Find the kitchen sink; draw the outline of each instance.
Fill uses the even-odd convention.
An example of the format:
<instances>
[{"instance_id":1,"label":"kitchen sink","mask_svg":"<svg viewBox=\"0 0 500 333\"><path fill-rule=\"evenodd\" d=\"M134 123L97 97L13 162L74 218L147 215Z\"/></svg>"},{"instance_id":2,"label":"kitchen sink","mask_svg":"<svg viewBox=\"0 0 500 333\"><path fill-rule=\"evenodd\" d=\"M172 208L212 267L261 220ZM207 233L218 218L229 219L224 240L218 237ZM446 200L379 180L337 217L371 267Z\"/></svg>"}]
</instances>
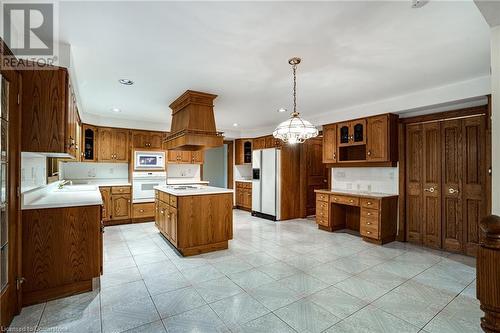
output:
<instances>
[{"instance_id":1,"label":"kitchen sink","mask_svg":"<svg viewBox=\"0 0 500 333\"><path fill-rule=\"evenodd\" d=\"M62 192L72 192L91 191L95 191L98 189L97 186L93 185L65 185L64 187L60 189L56 189L55 191Z\"/></svg>"}]
</instances>

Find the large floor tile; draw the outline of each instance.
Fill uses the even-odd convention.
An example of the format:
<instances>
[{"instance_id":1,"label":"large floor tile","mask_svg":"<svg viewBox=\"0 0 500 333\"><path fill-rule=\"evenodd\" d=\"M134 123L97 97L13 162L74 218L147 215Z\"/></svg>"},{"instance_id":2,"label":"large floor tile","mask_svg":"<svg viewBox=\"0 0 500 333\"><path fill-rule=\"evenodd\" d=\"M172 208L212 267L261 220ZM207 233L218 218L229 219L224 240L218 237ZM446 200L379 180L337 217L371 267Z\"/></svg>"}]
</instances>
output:
<instances>
[{"instance_id":1,"label":"large floor tile","mask_svg":"<svg viewBox=\"0 0 500 333\"><path fill-rule=\"evenodd\" d=\"M275 281L270 276L256 269L249 270L237 273L231 274L228 277L239 286L244 289L251 289Z\"/></svg>"},{"instance_id":2,"label":"large floor tile","mask_svg":"<svg viewBox=\"0 0 500 333\"><path fill-rule=\"evenodd\" d=\"M105 288L122 284L131 282L136 281L142 280L142 277L137 267L133 266L119 270L115 270L110 272L104 272L100 279L102 288Z\"/></svg>"},{"instance_id":3,"label":"large floor tile","mask_svg":"<svg viewBox=\"0 0 500 333\"><path fill-rule=\"evenodd\" d=\"M236 273L251 269L254 266L252 266L248 263L236 257L232 257L227 259L218 261L213 263L212 265L219 271L226 275L233 274L231 273Z\"/></svg>"},{"instance_id":4,"label":"large floor tile","mask_svg":"<svg viewBox=\"0 0 500 333\"><path fill-rule=\"evenodd\" d=\"M232 332L239 333L294 333L295 331L283 321L274 314L270 313L244 324L237 326L231 328Z\"/></svg>"},{"instance_id":5,"label":"large floor tile","mask_svg":"<svg viewBox=\"0 0 500 333\"><path fill-rule=\"evenodd\" d=\"M259 270L274 278L275 279L280 279L296 274L300 273L301 271L296 268L289 265L281 261L280 261L269 264L258 267Z\"/></svg>"},{"instance_id":6,"label":"large floor tile","mask_svg":"<svg viewBox=\"0 0 500 333\"><path fill-rule=\"evenodd\" d=\"M224 333L229 331L222 321L212 309L207 305L181 314L164 319L163 322L169 333L191 333L195 332L204 333Z\"/></svg>"},{"instance_id":7,"label":"large floor tile","mask_svg":"<svg viewBox=\"0 0 500 333\"><path fill-rule=\"evenodd\" d=\"M166 261L161 261L147 264L139 265L138 269L141 275L144 279L151 278L158 275L168 274L169 273L178 271L177 267L169 260L164 260Z\"/></svg>"},{"instance_id":8,"label":"large floor tile","mask_svg":"<svg viewBox=\"0 0 500 333\"><path fill-rule=\"evenodd\" d=\"M351 316L328 329L325 333L416 333L420 331L420 328L414 326L392 315L372 306L368 306L357 312Z\"/></svg>"},{"instance_id":9,"label":"large floor tile","mask_svg":"<svg viewBox=\"0 0 500 333\"><path fill-rule=\"evenodd\" d=\"M162 321L158 321L150 323L131 329L126 331L126 333L167 333L166 329L165 329L163 324Z\"/></svg>"},{"instance_id":10,"label":"large floor tile","mask_svg":"<svg viewBox=\"0 0 500 333\"><path fill-rule=\"evenodd\" d=\"M360 299L344 292L340 290L335 287L330 287L326 289L318 292L307 297L307 299L324 308L336 316L342 319L346 317L359 310L368 304L367 302Z\"/></svg>"},{"instance_id":11,"label":"large floor tile","mask_svg":"<svg viewBox=\"0 0 500 333\"><path fill-rule=\"evenodd\" d=\"M281 283L290 289L299 293L300 295L305 296L309 295L323 289L327 288L329 285L311 276L304 273L300 273L280 280Z\"/></svg>"},{"instance_id":12,"label":"large floor tile","mask_svg":"<svg viewBox=\"0 0 500 333\"><path fill-rule=\"evenodd\" d=\"M229 279L226 276L221 278L200 283L194 285L199 294L203 297L205 301L209 303L223 299L237 294L243 291L242 289Z\"/></svg>"},{"instance_id":13,"label":"large floor tile","mask_svg":"<svg viewBox=\"0 0 500 333\"><path fill-rule=\"evenodd\" d=\"M195 267L188 269L183 270L182 273L190 282L194 283L198 283L206 281L220 278L224 276L223 274L211 265L207 264L208 265L204 265Z\"/></svg>"},{"instance_id":14,"label":"large floor tile","mask_svg":"<svg viewBox=\"0 0 500 333\"><path fill-rule=\"evenodd\" d=\"M178 314L206 305L206 303L203 299L194 288L190 287L175 290L170 292L160 294L153 296L153 300L159 313L161 318L164 318Z\"/></svg>"},{"instance_id":15,"label":"large floor tile","mask_svg":"<svg viewBox=\"0 0 500 333\"><path fill-rule=\"evenodd\" d=\"M141 299L132 299L127 302L116 303L104 305L102 309L102 327L104 333L112 332L114 333L121 332L147 324L156 321L160 319L159 315L151 298L149 296Z\"/></svg>"},{"instance_id":16,"label":"large floor tile","mask_svg":"<svg viewBox=\"0 0 500 333\"><path fill-rule=\"evenodd\" d=\"M151 295L155 295L166 292L186 287L192 284L179 272L176 271L156 276L152 276L145 279L144 280L148 290Z\"/></svg>"},{"instance_id":17,"label":"large floor tile","mask_svg":"<svg viewBox=\"0 0 500 333\"><path fill-rule=\"evenodd\" d=\"M43 312L46 304L42 303L40 304L33 305L26 307L22 308L21 313L13 318L10 327L14 331L20 331L24 330L35 331L41 318Z\"/></svg>"},{"instance_id":18,"label":"large floor tile","mask_svg":"<svg viewBox=\"0 0 500 333\"><path fill-rule=\"evenodd\" d=\"M482 332L478 318L479 318L485 315L479 308L477 303L469 301L467 298L462 297L458 297L449 304L435 317L423 328L430 333L460 333L464 332L471 333L476 332L478 333Z\"/></svg>"},{"instance_id":19,"label":"large floor tile","mask_svg":"<svg viewBox=\"0 0 500 333\"><path fill-rule=\"evenodd\" d=\"M335 287L349 294L366 301L371 302L376 299L380 297L389 291L389 289L380 286L372 282L364 280L356 276L335 284Z\"/></svg>"},{"instance_id":20,"label":"large floor tile","mask_svg":"<svg viewBox=\"0 0 500 333\"><path fill-rule=\"evenodd\" d=\"M142 298L150 296L143 280L139 280L141 281L137 281L115 286L104 288L101 291L101 302L103 306L121 303L126 303L133 300Z\"/></svg>"},{"instance_id":21,"label":"large floor tile","mask_svg":"<svg viewBox=\"0 0 500 333\"><path fill-rule=\"evenodd\" d=\"M242 260L248 263L254 267L258 267L264 265L273 263L279 260L262 252L258 252L256 253L248 254L240 256L238 257Z\"/></svg>"},{"instance_id":22,"label":"large floor tile","mask_svg":"<svg viewBox=\"0 0 500 333\"><path fill-rule=\"evenodd\" d=\"M210 304L210 306L226 324L229 328L245 323L262 316L270 312L269 310L246 293L241 293L236 295L235 295Z\"/></svg>"},{"instance_id":23,"label":"large floor tile","mask_svg":"<svg viewBox=\"0 0 500 333\"><path fill-rule=\"evenodd\" d=\"M407 281L408 279L386 271L383 271L372 268L364 271L356 275L356 276L365 280L376 284L385 289L389 290L397 287Z\"/></svg>"},{"instance_id":24,"label":"large floor tile","mask_svg":"<svg viewBox=\"0 0 500 333\"><path fill-rule=\"evenodd\" d=\"M279 309L273 312L295 330L299 332L305 332L318 333L323 331L339 321L340 319L320 306L307 299L303 299Z\"/></svg>"},{"instance_id":25,"label":"large floor tile","mask_svg":"<svg viewBox=\"0 0 500 333\"><path fill-rule=\"evenodd\" d=\"M294 302L303 297L299 293L290 289L280 282L276 281L254 288L248 290L248 293L269 309L274 310Z\"/></svg>"},{"instance_id":26,"label":"large floor tile","mask_svg":"<svg viewBox=\"0 0 500 333\"><path fill-rule=\"evenodd\" d=\"M321 265L321 261L317 260L314 256L315 255L308 254L304 254L306 255L301 255L293 257L287 258L284 262L298 269L303 271L307 271L311 268L315 266Z\"/></svg>"},{"instance_id":27,"label":"large floor tile","mask_svg":"<svg viewBox=\"0 0 500 333\"><path fill-rule=\"evenodd\" d=\"M136 263L138 266L152 263L165 261L169 259L168 258L164 252L160 249L159 248L156 250L151 252L134 255L134 259Z\"/></svg>"}]
</instances>

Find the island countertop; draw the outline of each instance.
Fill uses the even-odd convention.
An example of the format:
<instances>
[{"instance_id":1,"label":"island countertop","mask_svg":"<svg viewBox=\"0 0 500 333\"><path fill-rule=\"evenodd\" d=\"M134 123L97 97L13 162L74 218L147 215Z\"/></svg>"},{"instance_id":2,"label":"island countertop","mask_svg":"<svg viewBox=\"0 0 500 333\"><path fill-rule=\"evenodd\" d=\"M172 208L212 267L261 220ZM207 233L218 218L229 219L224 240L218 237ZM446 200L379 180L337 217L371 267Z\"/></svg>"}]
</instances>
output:
<instances>
[{"instance_id":1,"label":"island countertop","mask_svg":"<svg viewBox=\"0 0 500 333\"><path fill-rule=\"evenodd\" d=\"M205 195L220 194L229 193L233 193L232 189L223 188L208 186L192 186L192 188L188 187L186 188L181 185L163 185L154 187L154 189L176 196L186 196Z\"/></svg>"}]
</instances>

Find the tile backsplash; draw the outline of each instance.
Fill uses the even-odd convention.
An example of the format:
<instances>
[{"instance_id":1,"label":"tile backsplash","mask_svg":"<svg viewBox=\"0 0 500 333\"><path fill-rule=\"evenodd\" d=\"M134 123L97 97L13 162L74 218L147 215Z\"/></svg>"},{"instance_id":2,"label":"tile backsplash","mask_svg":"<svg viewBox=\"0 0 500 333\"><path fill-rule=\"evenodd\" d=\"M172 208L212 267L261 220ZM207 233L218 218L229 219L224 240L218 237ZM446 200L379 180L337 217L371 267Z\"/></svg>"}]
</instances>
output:
<instances>
[{"instance_id":1,"label":"tile backsplash","mask_svg":"<svg viewBox=\"0 0 500 333\"><path fill-rule=\"evenodd\" d=\"M34 153L26 152L21 152L21 193L43 186L47 184L47 174L46 170L47 164L47 160L46 156Z\"/></svg>"},{"instance_id":2,"label":"tile backsplash","mask_svg":"<svg viewBox=\"0 0 500 333\"><path fill-rule=\"evenodd\" d=\"M172 178L189 178L200 179L201 175L200 169L200 165L196 164L168 164L167 167L167 177Z\"/></svg>"},{"instance_id":3,"label":"tile backsplash","mask_svg":"<svg viewBox=\"0 0 500 333\"><path fill-rule=\"evenodd\" d=\"M128 179L128 163L102 163L80 162L61 162L60 171L60 179L82 180L83 179Z\"/></svg>"},{"instance_id":4,"label":"tile backsplash","mask_svg":"<svg viewBox=\"0 0 500 333\"><path fill-rule=\"evenodd\" d=\"M399 182L398 171L398 167L393 168L389 167L365 167L361 168L332 168L332 190L348 190L374 192L393 194L398 194L398 186Z\"/></svg>"}]
</instances>

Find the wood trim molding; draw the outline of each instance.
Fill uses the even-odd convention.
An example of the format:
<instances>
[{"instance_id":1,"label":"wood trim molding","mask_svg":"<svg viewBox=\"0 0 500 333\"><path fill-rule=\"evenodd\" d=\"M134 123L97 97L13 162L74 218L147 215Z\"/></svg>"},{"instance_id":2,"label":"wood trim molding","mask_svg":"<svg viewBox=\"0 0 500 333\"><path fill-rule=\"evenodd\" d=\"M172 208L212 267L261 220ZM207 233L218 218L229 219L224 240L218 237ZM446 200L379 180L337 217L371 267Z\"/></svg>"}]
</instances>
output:
<instances>
[{"instance_id":1,"label":"wood trim molding","mask_svg":"<svg viewBox=\"0 0 500 333\"><path fill-rule=\"evenodd\" d=\"M407 124L412 123L419 123L437 121L441 121L454 118L459 118L479 115L488 113L488 104L479 106L461 109L450 111L441 112L430 114L412 117L404 118L399 118L401 123Z\"/></svg>"},{"instance_id":2,"label":"wood trim molding","mask_svg":"<svg viewBox=\"0 0 500 333\"><path fill-rule=\"evenodd\" d=\"M226 140L225 142L224 140L224 144L227 144L227 185L229 189L233 189L234 185L233 175L234 165L234 141L230 140Z\"/></svg>"}]
</instances>

